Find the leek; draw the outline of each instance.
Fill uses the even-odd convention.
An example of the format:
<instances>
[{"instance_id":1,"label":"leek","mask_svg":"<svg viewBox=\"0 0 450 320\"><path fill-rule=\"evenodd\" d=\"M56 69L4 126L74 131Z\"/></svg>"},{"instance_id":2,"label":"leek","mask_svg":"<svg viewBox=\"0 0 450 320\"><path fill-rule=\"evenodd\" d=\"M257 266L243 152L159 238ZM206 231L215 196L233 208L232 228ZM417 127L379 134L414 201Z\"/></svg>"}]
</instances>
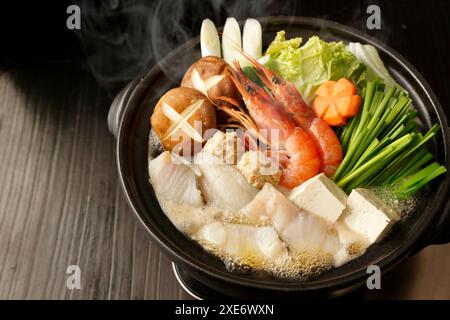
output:
<instances>
[{"instance_id":1,"label":"leek","mask_svg":"<svg viewBox=\"0 0 450 320\"><path fill-rule=\"evenodd\" d=\"M363 104L359 113L346 124L340 131L340 139L345 155L332 179L347 192L358 187L379 186L392 187L395 193L402 196L408 196L419 190L433 179L444 173L446 168L433 161L433 156L426 150L426 143L430 141L439 129L439 125L434 125L424 136L419 132L415 120L416 112L411 105L411 99L407 93L398 86L387 88L381 80L369 81L363 92Z\"/></svg>"}]
</instances>

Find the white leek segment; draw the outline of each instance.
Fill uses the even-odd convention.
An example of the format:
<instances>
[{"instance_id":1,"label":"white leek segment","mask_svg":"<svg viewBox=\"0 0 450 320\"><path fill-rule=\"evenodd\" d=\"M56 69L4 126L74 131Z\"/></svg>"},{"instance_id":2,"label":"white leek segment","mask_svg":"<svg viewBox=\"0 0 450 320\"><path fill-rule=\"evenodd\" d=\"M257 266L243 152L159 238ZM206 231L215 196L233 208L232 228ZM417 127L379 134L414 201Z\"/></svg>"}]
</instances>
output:
<instances>
[{"instance_id":1,"label":"white leek segment","mask_svg":"<svg viewBox=\"0 0 450 320\"><path fill-rule=\"evenodd\" d=\"M261 24L255 19L250 18L246 20L243 30L243 49L247 54L256 59L261 58L262 54L262 31Z\"/></svg>"},{"instance_id":2,"label":"white leek segment","mask_svg":"<svg viewBox=\"0 0 450 320\"><path fill-rule=\"evenodd\" d=\"M241 31L238 23L235 18L227 18L226 22L224 26L222 40L222 46L223 58L227 63L231 65L235 59L242 60L241 57L240 50L242 50L241 37Z\"/></svg>"},{"instance_id":3,"label":"white leek segment","mask_svg":"<svg viewBox=\"0 0 450 320\"><path fill-rule=\"evenodd\" d=\"M216 28L213 22L209 19L204 19L202 23L200 34L200 42L202 57L208 56L212 56L221 57L221 53L219 36Z\"/></svg>"}]
</instances>

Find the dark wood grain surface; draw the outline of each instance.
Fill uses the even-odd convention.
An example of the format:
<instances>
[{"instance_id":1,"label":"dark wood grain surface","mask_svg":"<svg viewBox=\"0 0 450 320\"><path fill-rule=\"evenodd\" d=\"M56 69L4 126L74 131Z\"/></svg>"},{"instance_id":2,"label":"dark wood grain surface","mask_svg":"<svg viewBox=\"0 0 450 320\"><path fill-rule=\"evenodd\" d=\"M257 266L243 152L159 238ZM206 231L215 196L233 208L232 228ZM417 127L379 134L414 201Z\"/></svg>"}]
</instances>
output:
<instances>
[{"instance_id":1,"label":"dark wood grain surface","mask_svg":"<svg viewBox=\"0 0 450 320\"><path fill-rule=\"evenodd\" d=\"M107 128L105 103L107 99L89 75L61 65L44 68L8 71L0 74L0 171L1 183L0 206L0 299L176 299L186 297L175 281L170 262L148 238L128 208L117 180L115 157L115 141ZM81 270L81 290L70 290L66 289L67 265L78 265ZM54 100L48 100L48 93L54 90L65 93ZM32 89L25 94L22 89L23 84ZM63 75L68 73L72 76L70 81ZM41 74L41 81L36 81L36 74Z\"/></svg>"},{"instance_id":2,"label":"dark wood grain surface","mask_svg":"<svg viewBox=\"0 0 450 320\"><path fill-rule=\"evenodd\" d=\"M5 61L15 61L0 73L0 299L171 299L190 298L178 285L172 271L170 261L149 238L135 219L125 200L118 182L115 159L115 141L107 128L106 117L112 94L104 92L98 85L99 75L94 79L89 71L72 62L64 62L58 54L51 52L52 59L40 59L24 66L17 58L30 59L21 49L18 56L13 50ZM396 49L414 64L430 83L448 114L450 99L448 77L450 73L449 51L450 28L448 16L450 11L445 1L412 3L408 0L396 5L383 3L384 31L371 33ZM381 291L360 290L351 298L450 299L450 245L428 247L384 276ZM364 13L359 12L369 3L363 1L354 15L354 8L332 4L332 8L322 6L314 2L300 2L296 9L297 15L319 16L351 25L360 29L364 26ZM66 270L69 265L78 265L81 270L81 290L69 290L66 286ZM37 55L48 56L50 51L34 46ZM24 35L30 34L31 30L25 30Z\"/></svg>"}]
</instances>

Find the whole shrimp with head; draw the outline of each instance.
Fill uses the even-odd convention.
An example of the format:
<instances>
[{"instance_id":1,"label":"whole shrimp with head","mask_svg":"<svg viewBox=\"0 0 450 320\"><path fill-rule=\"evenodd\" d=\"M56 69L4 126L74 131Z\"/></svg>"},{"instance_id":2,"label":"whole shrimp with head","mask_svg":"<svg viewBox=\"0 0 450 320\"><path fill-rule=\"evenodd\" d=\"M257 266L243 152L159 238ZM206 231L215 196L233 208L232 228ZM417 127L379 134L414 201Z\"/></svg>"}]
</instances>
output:
<instances>
[{"instance_id":1,"label":"whole shrimp with head","mask_svg":"<svg viewBox=\"0 0 450 320\"><path fill-rule=\"evenodd\" d=\"M285 152L289 158L285 161L279 161L284 164L280 181L280 185L286 188L291 189L297 186L316 175L320 172L321 165L320 156L315 144L311 137L303 128L299 127L281 104L262 88L246 77L238 62L234 62L235 70L230 70L233 81L241 94L251 117L259 128L269 130L267 131L277 130L279 135L279 144L278 149ZM270 149L274 150L278 147L272 144Z\"/></svg>"},{"instance_id":2,"label":"whole shrimp with head","mask_svg":"<svg viewBox=\"0 0 450 320\"><path fill-rule=\"evenodd\" d=\"M321 170L328 176L332 176L341 162L343 156L342 147L339 140L331 127L323 120L315 115L313 111L309 108L294 85L290 83L271 71L267 67L263 66L250 56L243 52L242 53L254 66L258 75L263 83L269 88L274 97L292 118L296 124L306 130L313 140L319 152L321 163Z\"/></svg>"}]
</instances>

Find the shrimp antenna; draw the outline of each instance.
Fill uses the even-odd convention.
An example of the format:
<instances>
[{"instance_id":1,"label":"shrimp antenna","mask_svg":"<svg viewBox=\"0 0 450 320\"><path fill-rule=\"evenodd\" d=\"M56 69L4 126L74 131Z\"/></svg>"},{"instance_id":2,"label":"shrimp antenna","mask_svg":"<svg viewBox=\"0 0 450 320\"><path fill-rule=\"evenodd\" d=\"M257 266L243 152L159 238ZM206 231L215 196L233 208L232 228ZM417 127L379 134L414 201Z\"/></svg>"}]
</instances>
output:
<instances>
[{"instance_id":1,"label":"shrimp antenna","mask_svg":"<svg viewBox=\"0 0 450 320\"><path fill-rule=\"evenodd\" d=\"M260 79L268 89L272 87L271 80L273 76L272 72L262 65L254 58L251 56L241 48L239 46L234 40L220 32L219 35L228 39L231 43L239 52L245 58L255 67L255 70L258 75ZM238 66L240 67L239 63L233 62L233 66L237 71ZM266 90L273 101L274 98L270 90ZM232 72L234 70L229 70Z\"/></svg>"},{"instance_id":2,"label":"shrimp antenna","mask_svg":"<svg viewBox=\"0 0 450 320\"><path fill-rule=\"evenodd\" d=\"M247 82L252 84L255 88L259 88L261 89L260 94L266 99L273 102L275 100L271 92L260 86L256 83L247 77L243 71L238 60L235 59L233 62L234 70L232 68L228 68L228 72L232 73L231 74L231 78L236 87L241 94L246 99L245 94L246 96L245 91L246 91L243 86L242 83Z\"/></svg>"},{"instance_id":3,"label":"shrimp antenna","mask_svg":"<svg viewBox=\"0 0 450 320\"><path fill-rule=\"evenodd\" d=\"M272 72L262 65L254 58L242 49L237 43L237 42L232 39L228 36L220 32L219 35L228 39L235 48L245 58L254 65L257 73L263 83L269 88L271 87L271 80L273 76Z\"/></svg>"}]
</instances>

